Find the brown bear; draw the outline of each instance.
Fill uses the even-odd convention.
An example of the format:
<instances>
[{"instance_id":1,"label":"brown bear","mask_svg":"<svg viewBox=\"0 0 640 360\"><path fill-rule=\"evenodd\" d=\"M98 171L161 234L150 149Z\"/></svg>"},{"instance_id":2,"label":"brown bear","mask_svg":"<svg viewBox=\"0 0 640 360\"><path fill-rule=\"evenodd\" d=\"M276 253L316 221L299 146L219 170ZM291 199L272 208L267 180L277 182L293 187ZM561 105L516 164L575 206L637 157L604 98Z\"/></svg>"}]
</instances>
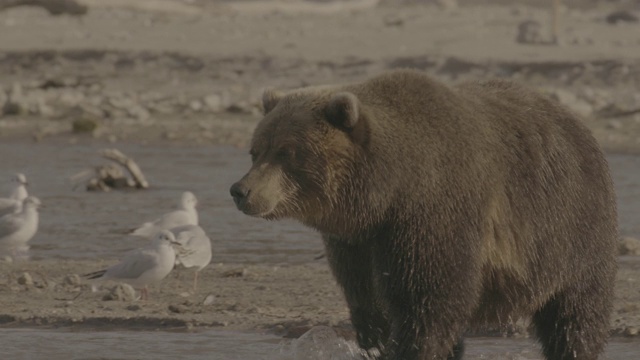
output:
<instances>
[{"instance_id":1,"label":"brown bear","mask_svg":"<svg viewBox=\"0 0 640 360\"><path fill-rule=\"evenodd\" d=\"M466 82L451 88L415 70L395 70L360 83L305 88L287 92L265 91L263 98L265 116L256 127L251 146L252 168L230 190L237 207L246 214L267 219L293 218L321 232L328 260L347 301L359 344L365 349L378 348L382 359L460 359L463 351L462 335L468 329L491 324L503 325L524 317L530 318L546 359L596 359L606 345L616 269L617 216L614 192L606 161L593 136L576 115L547 97L507 81Z\"/></svg>"}]
</instances>

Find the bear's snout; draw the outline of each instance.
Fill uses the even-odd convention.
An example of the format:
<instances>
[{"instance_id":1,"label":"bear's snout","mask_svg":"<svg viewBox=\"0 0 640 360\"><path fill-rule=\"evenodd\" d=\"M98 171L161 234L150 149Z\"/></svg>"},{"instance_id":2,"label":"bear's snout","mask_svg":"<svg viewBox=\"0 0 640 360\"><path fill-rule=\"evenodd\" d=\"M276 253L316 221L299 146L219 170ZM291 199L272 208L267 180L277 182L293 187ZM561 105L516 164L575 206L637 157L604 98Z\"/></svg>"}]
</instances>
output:
<instances>
[{"instance_id":1,"label":"bear's snout","mask_svg":"<svg viewBox=\"0 0 640 360\"><path fill-rule=\"evenodd\" d=\"M237 207L240 208L245 201L250 192L250 189L246 186L240 182L236 182L231 186L230 191L231 196L232 196Z\"/></svg>"}]
</instances>

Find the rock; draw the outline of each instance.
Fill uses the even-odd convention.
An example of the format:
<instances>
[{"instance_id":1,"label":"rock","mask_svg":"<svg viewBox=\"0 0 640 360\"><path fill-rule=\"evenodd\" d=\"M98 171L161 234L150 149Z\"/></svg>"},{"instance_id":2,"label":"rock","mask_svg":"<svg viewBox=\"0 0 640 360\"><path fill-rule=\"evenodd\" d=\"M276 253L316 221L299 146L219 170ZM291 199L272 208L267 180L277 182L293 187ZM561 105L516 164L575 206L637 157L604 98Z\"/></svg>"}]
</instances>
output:
<instances>
[{"instance_id":1,"label":"rock","mask_svg":"<svg viewBox=\"0 0 640 360\"><path fill-rule=\"evenodd\" d=\"M623 237L620 241L618 247L618 251L619 255L640 255L640 239L629 237Z\"/></svg>"},{"instance_id":2,"label":"rock","mask_svg":"<svg viewBox=\"0 0 640 360\"><path fill-rule=\"evenodd\" d=\"M607 128L617 130L617 129L621 129L623 126L622 122L618 120L610 120L607 124Z\"/></svg>"},{"instance_id":3,"label":"rock","mask_svg":"<svg viewBox=\"0 0 640 360\"><path fill-rule=\"evenodd\" d=\"M57 99L58 103L66 107L74 107L79 105L86 99L83 93L79 91L72 89L68 90L64 90L60 92Z\"/></svg>"},{"instance_id":4,"label":"rock","mask_svg":"<svg viewBox=\"0 0 640 360\"><path fill-rule=\"evenodd\" d=\"M448 11L454 10L458 8L458 1L456 0L436 0L436 5L443 10Z\"/></svg>"},{"instance_id":5,"label":"rock","mask_svg":"<svg viewBox=\"0 0 640 360\"><path fill-rule=\"evenodd\" d=\"M81 284L81 280L79 275L75 274L69 274L64 277L63 282L64 285L73 286L78 286Z\"/></svg>"},{"instance_id":6,"label":"rock","mask_svg":"<svg viewBox=\"0 0 640 360\"><path fill-rule=\"evenodd\" d=\"M216 296L212 294L208 294L203 301L202 305L206 306L210 305L214 303L216 299Z\"/></svg>"},{"instance_id":7,"label":"rock","mask_svg":"<svg viewBox=\"0 0 640 360\"><path fill-rule=\"evenodd\" d=\"M107 301L133 301L137 299L135 291L130 285L126 284L118 284L111 289L110 292L103 297L102 300Z\"/></svg>"},{"instance_id":8,"label":"rock","mask_svg":"<svg viewBox=\"0 0 640 360\"><path fill-rule=\"evenodd\" d=\"M36 102L33 109L34 114L47 118L51 118L55 116L55 113L53 109L47 104L45 99L43 98L45 97L40 97L36 99Z\"/></svg>"},{"instance_id":9,"label":"rock","mask_svg":"<svg viewBox=\"0 0 640 360\"><path fill-rule=\"evenodd\" d=\"M222 111L224 107L224 103L222 97L219 95L215 94L211 94L204 97L203 100L205 106L207 110L212 112L217 113Z\"/></svg>"},{"instance_id":10,"label":"rock","mask_svg":"<svg viewBox=\"0 0 640 360\"><path fill-rule=\"evenodd\" d=\"M252 113L252 109L251 105L247 102L237 102L230 105L226 108L226 112L238 114L243 114Z\"/></svg>"},{"instance_id":11,"label":"rock","mask_svg":"<svg viewBox=\"0 0 640 360\"><path fill-rule=\"evenodd\" d=\"M242 277L247 275L248 274L248 270L245 268L241 268L243 269L233 269L225 271L222 275L222 277Z\"/></svg>"},{"instance_id":12,"label":"rock","mask_svg":"<svg viewBox=\"0 0 640 360\"><path fill-rule=\"evenodd\" d=\"M594 109L600 109L606 106L611 103L611 92L603 89L597 89L590 87L582 87L578 92L578 97L589 103Z\"/></svg>"},{"instance_id":13,"label":"rock","mask_svg":"<svg viewBox=\"0 0 640 360\"><path fill-rule=\"evenodd\" d=\"M173 304L168 306L168 310L173 313L185 313L189 312L189 308L187 306L181 305L173 305Z\"/></svg>"},{"instance_id":14,"label":"rock","mask_svg":"<svg viewBox=\"0 0 640 360\"><path fill-rule=\"evenodd\" d=\"M150 114L148 110L144 107L139 105L134 106L127 109L128 114L135 119L140 120L138 121L144 122L150 119Z\"/></svg>"},{"instance_id":15,"label":"rock","mask_svg":"<svg viewBox=\"0 0 640 360\"><path fill-rule=\"evenodd\" d=\"M3 107L3 114L8 115L23 115L28 113L29 107L25 97L24 97L21 84L14 83L9 93L6 101Z\"/></svg>"},{"instance_id":16,"label":"rock","mask_svg":"<svg viewBox=\"0 0 640 360\"><path fill-rule=\"evenodd\" d=\"M141 306L140 306L136 304L137 305L130 305L126 307L127 310L132 311L139 311L141 308Z\"/></svg>"},{"instance_id":17,"label":"rock","mask_svg":"<svg viewBox=\"0 0 640 360\"><path fill-rule=\"evenodd\" d=\"M1 84L0 87L0 109L3 109L8 99L8 97Z\"/></svg>"},{"instance_id":18,"label":"rock","mask_svg":"<svg viewBox=\"0 0 640 360\"><path fill-rule=\"evenodd\" d=\"M579 98L571 92L563 89L556 89L558 88L552 90L550 96L579 114L585 116L590 116L593 112L593 108L589 103L584 100Z\"/></svg>"},{"instance_id":19,"label":"rock","mask_svg":"<svg viewBox=\"0 0 640 360\"><path fill-rule=\"evenodd\" d=\"M624 334L627 336L638 336L639 332L639 330L638 328L633 326L626 327Z\"/></svg>"},{"instance_id":20,"label":"rock","mask_svg":"<svg viewBox=\"0 0 640 360\"><path fill-rule=\"evenodd\" d=\"M80 133L92 133L98 126L97 122L93 120L84 118L80 118L73 121L72 126L72 131L77 134Z\"/></svg>"},{"instance_id":21,"label":"rock","mask_svg":"<svg viewBox=\"0 0 640 360\"><path fill-rule=\"evenodd\" d=\"M25 272L19 276L17 280L18 284L22 285L26 285L29 286L34 284L33 280L31 276L28 272Z\"/></svg>"},{"instance_id":22,"label":"rock","mask_svg":"<svg viewBox=\"0 0 640 360\"><path fill-rule=\"evenodd\" d=\"M390 27L400 27L404 25L404 19L394 16L388 16L383 19L383 21L385 26Z\"/></svg>"},{"instance_id":23,"label":"rock","mask_svg":"<svg viewBox=\"0 0 640 360\"><path fill-rule=\"evenodd\" d=\"M45 79L39 84L37 86L43 89L56 88L75 87L80 85L80 78L73 76L65 76L63 77L53 77Z\"/></svg>"},{"instance_id":24,"label":"rock","mask_svg":"<svg viewBox=\"0 0 640 360\"><path fill-rule=\"evenodd\" d=\"M542 35L542 27L540 23L536 21L532 20L528 20L521 22L518 26L518 30L516 38L516 42L522 44L539 44L544 42L544 38Z\"/></svg>"},{"instance_id":25,"label":"rock","mask_svg":"<svg viewBox=\"0 0 640 360\"><path fill-rule=\"evenodd\" d=\"M189 109L194 112L200 112L203 108L203 103L198 100L193 100L189 102Z\"/></svg>"},{"instance_id":26,"label":"rock","mask_svg":"<svg viewBox=\"0 0 640 360\"><path fill-rule=\"evenodd\" d=\"M606 22L610 24L627 23L637 23L639 20L638 16L628 11L624 10L615 11L606 16Z\"/></svg>"}]
</instances>

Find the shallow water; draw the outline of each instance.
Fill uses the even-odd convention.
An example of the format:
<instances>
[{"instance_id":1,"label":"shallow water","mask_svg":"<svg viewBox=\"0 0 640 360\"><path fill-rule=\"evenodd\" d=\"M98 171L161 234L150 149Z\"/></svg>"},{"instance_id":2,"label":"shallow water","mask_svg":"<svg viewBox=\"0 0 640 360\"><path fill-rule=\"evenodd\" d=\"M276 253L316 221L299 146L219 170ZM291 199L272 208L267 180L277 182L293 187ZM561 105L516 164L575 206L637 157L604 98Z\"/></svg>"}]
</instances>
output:
<instances>
[{"instance_id":1,"label":"shallow water","mask_svg":"<svg viewBox=\"0 0 640 360\"><path fill-rule=\"evenodd\" d=\"M131 144L112 145L137 160L153 187L146 191L116 191L109 193L91 193L79 188L74 191L69 177L86 168L107 162L98 156L99 149L110 146L93 142L74 144L58 141L35 143L23 141L3 141L0 145L0 181L10 178L14 172L24 172L31 183L30 192L40 197L45 207L41 212L40 230L31 243L33 258L73 258L116 257L129 249L139 247L145 240L123 235L123 231L155 218L175 206L183 189L193 191L199 199L200 222L214 242L214 262L275 263L301 263L312 261L313 257L322 251L322 243L316 233L292 221L271 222L246 216L237 211L229 194L228 187L248 170L250 161L247 151L225 146L180 146L168 144L148 146ZM640 210L640 156L626 155L608 155L619 199L620 230L623 235L640 236L640 222L636 220Z\"/></svg>"},{"instance_id":2,"label":"shallow water","mask_svg":"<svg viewBox=\"0 0 640 360\"><path fill-rule=\"evenodd\" d=\"M228 332L217 330L187 333L182 332L128 331L73 331L62 329L0 329L0 353L3 359L94 360L173 359L209 360L355 360L360 358L350 354L348 347L334 341L328 341L322 352L317 351L305 340L283 340L277 336L253 333ZM465 360L540 360L539 347L530 339L472 338L466 340ZM640 350L640 342L615 338L610 343L602 360L626 360L639 358Z\"/></svg>"},{"instance_id":3,"label":"shallow water","mask_svg":"<svg viewBox=\"0 0 640 360\"><path fill-rule=\"evenodd\" d=\"M249 169L250 159L246 151L229 147L150 146L119 144L114 146L135 159L152 185L148 191L115 191L108 193L87 192L81 187L73 191L69 177L91 166L106 163L97 153L105 145L55 143L3 142L0 146L0 180L7 179L15 172L25 172L31 184L29 191L40 198L45 206L41 211L39 231L31 242L33 258L75 258L116 257L129 249L141 246L145 240L123 235L123 231L155 218L175 207L183 190L192 190L199 199L200 223L212 239L214 247L214 262L275 263L305 263L322 251L322 245L317 234L294 222L270 222L245 216L236 209L229 192L229 186Z\"/></svg>"}]
</instances>

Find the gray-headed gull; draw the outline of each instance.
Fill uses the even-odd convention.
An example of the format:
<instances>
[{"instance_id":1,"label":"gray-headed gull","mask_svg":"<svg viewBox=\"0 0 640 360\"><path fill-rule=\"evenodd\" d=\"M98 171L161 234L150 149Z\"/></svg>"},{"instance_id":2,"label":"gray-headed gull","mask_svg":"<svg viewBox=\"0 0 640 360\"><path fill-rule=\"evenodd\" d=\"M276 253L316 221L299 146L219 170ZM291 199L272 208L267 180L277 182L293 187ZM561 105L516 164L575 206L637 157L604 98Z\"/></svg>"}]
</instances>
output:
<instances>
[{"instance_id":1,"label":"gray-headed gull","mask_svg":"<svg viewBox=\"0 0 640 360\"><path fill-rule=\"evenodd\" d=\"M176 255L173 245L177 244L173 233L167 230L162 230L155 235L150 243L143 248L135 250L129 253L118 263L106 269L83 275L87 279L99 281L111 280L128 284L135 288L140 289L142 300L148 300L148 285L161 281L171 272L175 265Z\"/></svg>"},{"instance_id":2,"label":"gray-headed gull","mask_svg":"<svg viewBox=\"0 0 640 360\"><path fill-rule=\"evenodd\" d=\"M19 211L4 215L0 219L0 251L4 252L13 257L28 251L29 247L27 243L31 240L38 230L39 217L38 210L41 204L40 200L36 197L32 196L28 196L23 202Z\"/></svg>"},{"instance_id":3,"label":"gray-headed gull","mask_svg":"<svg viewBox=\"0 0 640 360\"><path fill-rule=\"evenodd\" d=\"M17 173L14 177L11 178L11 183L14 185L12 189L7 198L0 198L0 216L15 212L20 211L23 201L28 195L26 188L28 184L25 175L21 173Z\"/></svg>"},{"instance_id":4,"label":"gray-headed gull","mask_svg":"<svg viewBox=\"0 0 640 360\"><path fill-rule=\"evenodd\" d=\"M186 268L190 268L194 267L195 271L193 285L193 291L196 292L199 272L211 262L212 256L211 240L200 226L194 225L186 225L177 227L171 229L171 232L175 235L177 243L181 245L177 249L176 264L180 264Z\"/></svg>"},{"instance_id":5,"label":"gray-headed gull","mask_svg":"<svg viewBox=\"0 0 640 360\"><path fill-rule=\"evenodd\" d=\"M158 233L161 230L167 230L178 226L187 225L198 225L198 214L196 208L198 202L195 196L192 192L187 191L182 194L178 209L165 214L159 218L153 221L145 223L131 232L132 235L146 237L151 237Z\"/></svg>"}]
</instances>

